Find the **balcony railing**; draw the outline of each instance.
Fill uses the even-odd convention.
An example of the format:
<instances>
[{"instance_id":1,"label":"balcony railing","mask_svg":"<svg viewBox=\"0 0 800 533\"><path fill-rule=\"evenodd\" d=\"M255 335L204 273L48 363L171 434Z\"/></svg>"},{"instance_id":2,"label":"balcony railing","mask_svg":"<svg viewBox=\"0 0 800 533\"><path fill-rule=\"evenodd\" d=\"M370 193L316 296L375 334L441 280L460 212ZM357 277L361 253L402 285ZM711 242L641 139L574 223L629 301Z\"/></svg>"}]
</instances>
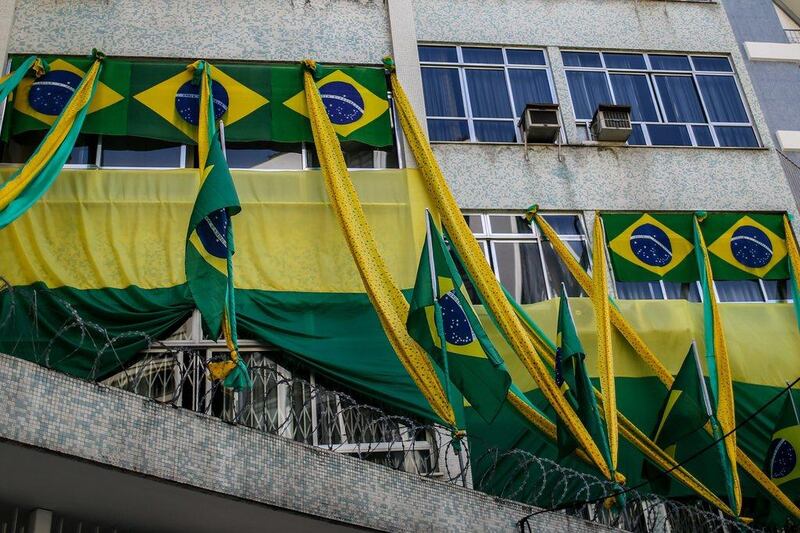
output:
<instances>
[{"instance_id":1,"label":"balcony railing","mask_svg":"<svg viewBox=\"0 0 800 533\"><path fill-rule=\"evenodd\" d=\"M800 43L800 29L786 29L785 31L787 39L789 43Z\"/></svg>"}]
</instances>

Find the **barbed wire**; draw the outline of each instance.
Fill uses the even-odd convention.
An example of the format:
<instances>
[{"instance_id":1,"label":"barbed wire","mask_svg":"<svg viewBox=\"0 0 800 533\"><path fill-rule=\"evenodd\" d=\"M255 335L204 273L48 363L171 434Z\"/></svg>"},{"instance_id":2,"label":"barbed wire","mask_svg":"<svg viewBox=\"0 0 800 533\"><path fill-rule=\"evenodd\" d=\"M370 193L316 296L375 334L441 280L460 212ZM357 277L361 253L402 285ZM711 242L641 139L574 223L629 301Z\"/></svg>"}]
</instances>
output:
<instances>
[{"instance_id":1,"label":"barbed wire","mask_svg":"<svg viewBox=\"0 0 800 533\"><path fill-rule=\"evenodd\" d=\"M454 441L450 427L427 422L367 402L356 393L342 391L308 370L289 371L280 365L280 352L266 345L241 348L254 385L250 391L235 392L208 378L206 367L210 359L225 355L224 347L188 340L158 340L141 331L132 330L112 335L102 325L84 318L75 306L51 292L46 296L58 302L63 318L43 348L32 338L27 346L23 331L12 344L11 355L24 356L19 350L34 350L26 357L50 369L81 351L95 356L84 379L132 392L163 404L183 408L254 429L392 468L451 483L461 483L488 494L634 532L758 531L723 515L702 501L679 501L633 490L611 505L608 500L626 490L618 484L565 466L521 449L500 449L480 440L480 435L468 435L464 442ZM39 295L48 289L35 289L25 296L0 277L0 331L8 346L8 326L23 313L38 340ZM132 364L121 359L115 347L121 340L138 340L146 347ZM72 351L55 361L51 356L60 337L74 331L79 335ZM109 377L99 376L100 360L110 355L120 371ZM520 531L536 531L538 516L520 517ZM472 449L484 450L476 455Z\"/></svg>"}]
</instances>

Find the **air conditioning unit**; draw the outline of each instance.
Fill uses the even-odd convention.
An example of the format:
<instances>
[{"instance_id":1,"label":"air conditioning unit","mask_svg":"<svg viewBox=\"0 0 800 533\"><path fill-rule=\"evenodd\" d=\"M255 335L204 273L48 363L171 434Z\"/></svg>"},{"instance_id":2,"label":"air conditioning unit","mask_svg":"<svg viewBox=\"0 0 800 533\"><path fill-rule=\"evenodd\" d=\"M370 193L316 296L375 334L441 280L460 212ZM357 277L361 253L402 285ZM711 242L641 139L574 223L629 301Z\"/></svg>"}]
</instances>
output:
<instances>
[{"instance_id":1,"label":"air conditioning unit","mask_svg":"<svg viewBox=\"0 0 800 533\"><path fill-rule=\"evenodd\" d=\"M540 104L527 104L524 109L519 123L525 143L555 143L558 139L560 132L559 104L542 103Z\"/></svg>"},{"instance_id":2,"label":"air conditioning unit","mask_svg":"<svg viewBox=\"0 0 800 533\"><path fill-rule=\"evenodd\" d=\"M623 142L627 141L632 132L631 119L631 107L626 105L599 104L590 126L593 138L598 141L602 141Z\"/></svg>"}]
</instances>

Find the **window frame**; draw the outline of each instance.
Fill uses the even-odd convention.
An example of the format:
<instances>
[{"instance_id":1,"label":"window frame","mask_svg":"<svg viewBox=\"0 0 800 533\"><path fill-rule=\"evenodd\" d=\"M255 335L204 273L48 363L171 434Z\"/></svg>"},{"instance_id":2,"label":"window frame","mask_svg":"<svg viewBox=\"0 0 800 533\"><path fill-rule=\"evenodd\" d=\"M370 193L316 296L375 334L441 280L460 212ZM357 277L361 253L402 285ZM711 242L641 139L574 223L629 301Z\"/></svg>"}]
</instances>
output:
<instances>
[{"instance_id":1,"label":"window frame","mask_svg":"<svg viewBox=\"0 0 800 533\"><path fill-rule=\"evenodd\" d=\"M542 47L516 46L497 46L477 44L462 44L417 42L417 46L449 48L456 48L457 62L420 61L420 71L426 68L447 68L457 70L459 81L460 95L464 110L464 117L450 116L428 115L427 108L425 119L430 120L466 121L470 138L463 141L448 140L444 141L431 141L438 143L475 143L498 144L519 144L523 142L522 136L518 126L520 118L516 113L513 89L509 72L511 70L543 70L546 74L552 102L557 103L558 97L555 87L552 71L552 67L546 49ZM509 104L512 114L511 118L495 117L475 117L472 109L467 78L467 70L502 70ZM485 141L478 140L475 129L475 121L480 122L511 122L515 133L515 142ZM503 59L503 64L487 63L470 63L464 61L462 47L473 48L500 49ZM507 50L525 50L542 52L544 64L540 65L509 63L508 59Z\"/></svg>"},{"instance_id":2,"label":"window frame","mask_svg":"<svg viewBox=\"0 0 800 533\"><path fill-rule=\"evenodd\" d=\"M564 66L565 78L570 71L584 72L589 71L604 73L606 83L613 101L617 104L617 99L611 79L612 74L643 75L647 79L651 97L660 122L631 120L632 125L638 125L641 129L646 144L629 146L646 147L700 148L759 149L764 147L761 137L754 121L753 116L731 57L723 54L703 53L671 53L606 50L561 49L560 53L579 52L598 53L601 63L600 67ZM673 77L682 76L691 78L701 106L706 122L670 122L666 120L666 108L655 78L660 75ZM698 76L716 76L733 78L737 92L748 119L748 123L740 122L718 122L711 119L705 97L698 81ZM651 124L683 126L687 130L691 145L673 145L665 144L653 145L647 126ZM716 127L749 127L753 132L757 146L721 146ZM643 55L646 69L609 67L606 62L605 53L625 53ZM669 70L653 69L650 55L687 57L691 70ZM709 58L725 58L731 67L731 71L714 71L700 70L696 68L693 56ZM573 119L579 131L579 137L587 141L591 141L590 120L576 118L572 93L567 82L566 89L573 107ZM708 128L714 145L710 146L699 145L694 132L694 127L703 126Z\"/></svg>"}]
</instances>

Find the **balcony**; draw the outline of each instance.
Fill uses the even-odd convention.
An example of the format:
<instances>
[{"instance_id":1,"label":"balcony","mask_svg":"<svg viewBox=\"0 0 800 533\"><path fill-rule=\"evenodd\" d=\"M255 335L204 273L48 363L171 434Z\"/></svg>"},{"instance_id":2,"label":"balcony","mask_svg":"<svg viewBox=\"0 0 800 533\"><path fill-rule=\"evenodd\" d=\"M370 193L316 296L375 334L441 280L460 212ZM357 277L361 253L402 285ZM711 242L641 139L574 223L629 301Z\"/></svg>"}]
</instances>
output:
<instances>
[{"instance_id":1,"label":"balcony","mask_svg":"<svg viewBox=\"0 0 800 533\"><path fill-rule=\"evenodd\" d=\"M786 35L788 43L796 44L800 43L800 29L784 29Z\"/></svg>"}]
</instances>

